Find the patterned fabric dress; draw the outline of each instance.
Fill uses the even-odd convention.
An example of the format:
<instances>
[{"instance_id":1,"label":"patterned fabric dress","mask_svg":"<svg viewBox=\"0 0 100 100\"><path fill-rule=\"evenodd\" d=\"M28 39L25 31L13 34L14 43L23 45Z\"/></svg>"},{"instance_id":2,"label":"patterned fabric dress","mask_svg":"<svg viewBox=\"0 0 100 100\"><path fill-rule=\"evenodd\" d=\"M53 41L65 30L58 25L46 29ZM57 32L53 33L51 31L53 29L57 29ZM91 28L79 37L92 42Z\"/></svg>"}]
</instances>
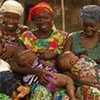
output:
<instances>
[{"instance_id":1,"label":"patterned fabric dress","mask_svg":"<svg viewBox=\"0 0 100 100\"><path fill-rule=\"evenodd\" d=\"M93 59L100 60L100 43L97 43L95 47L88 50L87 50L82 46L80 36L81 38L81 33L84 31L79 31L81 32L76 32L72 33L73 37L72 50L73 53L77 55L85 52L86 55ZM77 94L79 98L79 100L100 100L100 91L95 88L91 87L87 85L84 85L76 83L77 87L78 87L77 92ZM100 68L99 64L95 67L98 67L99 71L100 69ZM99 72L98 74L100 74L100 71ZM86 74L85 72L84 74Z\"/></svg>"},{"instance_id":2,"label":"patterned fabric dress","mask_svg":"<svg viewBox=\"0 0 100 100\"><path fill-rule=\"evenodd\" d=\"M49 50L53 50L54 51L58 54L60 54L62 52L65 41L65 40L67 33L63 32L60 30L55 30L57 31L53 31L51 35L49 35L51 36L45 39L38 39L34 36L35 35L30 32L31 31L25 32L23 33L21 37L20 35L20 39L24 44L27 48L27 49L31 49L36 52L42 52L46 49L48 48Z\"/></svg>"},{"instance_id":3,"label":"patterned fabric dress","mask_svg":"<svg viewBox=\"0 0 100 100\"><path fill-rule=\"evenodd\" d=\"M71 70L72 73L80 77L87 76L93 76L94 78L99 77L100 77L98 73L99 73L99 71L96 67L97 65L95 61L89 58L80 58Z\"/></svg>"},{"instance_id":4,"label":"patterned fabric dress","mask_svg":"<svg viewBox=\"0 0 100 100\"><path fill-rule=\"evenodd\" d=\"M11 100L10 97L5 94L0 93L0 100Z\"/></svg>"},{"instance_id":5,"label":"patterned fabric dress","mask_svg":"<svg viewBox=\"0 0 100 100\"><path fill-rule=\"evenodd\" d=\"M66 36L68 35L67 33L60 30L58 30L54 29L52 33L48 38L44 39L40 39L36 38L34 34L29 31L28 32L24 32L20 38L21 42L25 45L27 49L31 49L36 52L42 52L48 48L49 50L53 50L55 53L60 54L62 52L64 45ZM66 91L62 89L61 91L57 92L54 94L53 94L49 91L43 86L37 83L34 83L34 81L31 85L31 91L32 93L31 100L37 100L37 98L39 98L38 100L52 100L52 98L55 100L66 100L63 98L68 98L68 97L65 92Z\"/></svg>"}]
</instances>

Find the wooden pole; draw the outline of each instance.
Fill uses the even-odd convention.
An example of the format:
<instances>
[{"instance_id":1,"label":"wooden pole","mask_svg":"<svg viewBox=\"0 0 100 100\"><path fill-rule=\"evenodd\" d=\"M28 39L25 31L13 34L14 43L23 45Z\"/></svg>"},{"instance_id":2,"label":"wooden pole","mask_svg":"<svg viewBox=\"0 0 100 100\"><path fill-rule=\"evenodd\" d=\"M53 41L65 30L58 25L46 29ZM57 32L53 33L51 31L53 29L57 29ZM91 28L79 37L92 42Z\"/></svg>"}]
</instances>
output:
<instances>
[{"instance_id":1,"label":"wooden pole","mask_svg":"<svg viewBox=\"0 0 100 100\"><path fill-rule=\"evenodd\" d=\"M62 28L64 32L65 30L65 13L64 4L64 0L61 0L61 4L62 14Z\"/></svg>"}]
</instances>

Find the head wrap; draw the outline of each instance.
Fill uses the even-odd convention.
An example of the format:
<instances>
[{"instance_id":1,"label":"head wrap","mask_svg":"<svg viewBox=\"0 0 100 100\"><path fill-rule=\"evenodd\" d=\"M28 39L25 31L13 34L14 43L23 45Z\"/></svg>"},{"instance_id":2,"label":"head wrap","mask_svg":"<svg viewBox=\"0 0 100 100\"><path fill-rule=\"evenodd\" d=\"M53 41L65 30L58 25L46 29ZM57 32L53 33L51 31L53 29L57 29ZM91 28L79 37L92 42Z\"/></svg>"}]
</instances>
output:
<instances>
[{"instance_id":1,"label":"head wrap","mask_svg":"<svg viewBox=\"0 0 100 100\"><path fill-rule=\"evenodd\" d=\"M3 15L2 9L0 7L0 17L4 16Z\"/></svg>"},{"instance_id":2,"label":"head wrap","mask_svg":"<svg viewBox=\"0 0 100 100\"><path fill-rule=\"evenodd\" d=\"M35 6L31 8L29 12L28 21L32 20L34 17L34 16L39 14L43 12L46 13L50 14L54 14L54 12L51 7L49 3L45 2L40 2L42 3L39 3Z\"/></svg>"},{"instance_id":3,"label":"head wrap","mask_svg":"<svg viewBox=\"0 0 100 100\"><path fill-rule=\"evenodd\" d=\"M22 6L19 2L11 0L7 0L9 1L5 1L2 6L3 7L1 7L3 12L10 12L15 13L21 16L24 10Z\"/></svg>"},{"instance_id":4,"label":"head wrap","mask_svg":"<svg viewBox=\"0 0 100 100\"><path fill-rule=\"evenodd\" d=\"M87 5L83 7L81 15L83 19L83 22L92 22L93 23L100 22L100 6L94 5Z\"/></svg>"}]
</instances>

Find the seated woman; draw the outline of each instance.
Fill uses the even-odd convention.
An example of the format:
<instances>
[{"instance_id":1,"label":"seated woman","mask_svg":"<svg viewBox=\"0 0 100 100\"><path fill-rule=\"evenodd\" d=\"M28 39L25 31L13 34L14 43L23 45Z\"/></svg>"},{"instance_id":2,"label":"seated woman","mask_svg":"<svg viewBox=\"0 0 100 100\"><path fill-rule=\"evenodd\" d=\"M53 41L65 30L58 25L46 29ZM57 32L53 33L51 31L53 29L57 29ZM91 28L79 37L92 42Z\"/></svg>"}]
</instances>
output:
<instances>
[{"instance_id":1,"label":"seated woman","mask_svg":"<svg viewBox=\"0 0 100 100\"><path fill-rule=\"evenodd\" d=\"M63 53L62 54L58 59L58 61L60 68L61 68L66 71L67 70L69 70L71 73L80 77L89 76L94 80L96 80L94 81L96 82L91 85L99 89L100 91L100 70L97 68L96 67L97 65L95 61L90 58L86 56L82 55L81 56L80 58L73 53L69 51L67 51Z\"/></svg>"},{"instance_id":2,"label":"seated woman","mask_svg":"<svg viewBox=\"0 0 100 100\"><path fill-rule=\"evenodd\" d=\"M98 69L100 69L100 31L98 30L97 29L97 25L100 21L100 7L95 5L88 5L84 6L82 10L81 15L83 19L83 30L78 32L74 32L69 35L66 41L64 52L67 51L72 51L75 55L79 56L81 55L85 55L91 58L96 61ZM77 89L78 90L77 94L78 92L79 99L86 100L86 99L91 100L97 100L96 98L96 94L93 92L96 90L89 88L91 87L84 85L86 86L82 85L80 85L82 86ZM94 81L96 80L94 80L90 77L88 77L80 78L70 73L70 71L67 71L63 73L65 73L65 74L70 76L71 77L77 82L85 84L91 85L96 82ZM79 84L78 85L79 87ZM100 95L99 96L100 98Z\"/></svg>"},{"instance_id":3,"label":"seated woman","mask_svg":"<svg viewBox=\"0 0 100 100\"><path fill-rule=\"evenodd\" d=\"M52 60L56 60L56 57L62 52L65 42L66 36L67 38L68 33L62 31L57 29L56 28L53 22L53 16L54 12L49 4L45 2L42 2L38 4L30 9L29 16L29 21L33 21L37 27L37 29L31 32L32 31L27 31L22 34L19 39L20 39L20 42L16 53L12 62L11 61L12 66L12 70L13 70L19 73L30 74L34 74L39 77L39 78L43 84L48 84L49 82L48 78L45 76L49 75L53 77L55 77L51 72L43 68L33 68L25 66L26 67L19 67L16 62L15 60L17 55L22 51L28 49L28 50L32 50L36 53L38 53L38 57L44 59L44 60L48 60L48 62L52 63ZM60 92L60 90L54 94L51 93L53 92L48 91L45 87L39 84L32 82L31 87L31 94L32 92L31 98L34 99L42 99L47 98L47 100L51 100L52 98L57 100L62 99L63 99L67 98L65 90L62 89Z\"/></svg>"},{"instance_id":4,"label":"seated woman","mask_svg":"<svg viewBox=\"0 0 100 100\"><path fill-rule=\"evenodd\" d=\"M20 67L24 67L25 66L35 68L44 68L49 71L53 72L52 75L53 73L56 77L55 79L48 75L49 76L45 76L50 80L50 83L45 86L48 90L54 93L55 92L59 89L59 88L64 87L66 88L69 96L70 96L71 100L76 100L74 89L75 91L75 89L72 79L66 75L57 73L57 71L55 67L56 66L53 66L48 62L44 60L38 58L35 53L31 50L26 50L22 52L17 56L16 61L17 59L17 65L18 63ZM28 75L24 77L24 82L28 82L29 83L30 81L39 82L41 85L41 80L35 75ZM65 80L62 80L63 79Z\"/></svg>"},{"instance_id":5,"label":"seated woman","mask_svg":"<svg viewBox=\"0 0 100 100\"><path fill-rule=\"evenodd\" d=\"M0 26L0 58L8 62L9 64L9 61L15 53L18 45L17 42L18 44L18 38L22 33L23 32L28 29L27 27L19 24L20 19L22 14L23 14L23 10L24 10L22 6L19 2L11 0L7 1L9 0L5 1L1 7L3 16L3 25ZM13 84L15 81L15 77L11 77L14 75L13 74L12 72L10 77L10 74L7 74L11 72L5 72L1 73L0 76L1 78L4 77L6 79L8 79L5 82L8 80L8 81L10 80L11 81L12 79L12 83L8 82L10 83L7 83L8 85L13 86ZM6 98L6 95L7 94L2 95L4 94L0 94L0 99L2 99ZM4 80L0 80L0 85L3 81ZM6 88L6 85L2 84L4 86L1 88L5 87ZM10 87L7 88L8 90L9 92ZM5 89L4 91L7 92L7 90ZM8 100L9 99L6 99L4 100ZM1 74L2 74L4 75L2 76ZM0 89L1 91L3 90L1 89ZM7 97L7 98L9 97L7 95ZM9 77L7 76L9 75ZM5 77L6 75L6 78Z\"/></svg>"},{"instance_id":6,"label":"seated woman","mask_svg":"<svg viewBox=\"0 0 100 100\"><path fill-rule=\"evenodd\" d=\"M19 100L23 98L28 94L29 94L30 90L28 86L24 86L19 83L15 78L14 80L14 76L10 68L10 65L6 62L4 60L0 59L0 93L7 94L9 97L10 95L10 99L11 98L14 100Z\"/></svg>"}]
</instances>

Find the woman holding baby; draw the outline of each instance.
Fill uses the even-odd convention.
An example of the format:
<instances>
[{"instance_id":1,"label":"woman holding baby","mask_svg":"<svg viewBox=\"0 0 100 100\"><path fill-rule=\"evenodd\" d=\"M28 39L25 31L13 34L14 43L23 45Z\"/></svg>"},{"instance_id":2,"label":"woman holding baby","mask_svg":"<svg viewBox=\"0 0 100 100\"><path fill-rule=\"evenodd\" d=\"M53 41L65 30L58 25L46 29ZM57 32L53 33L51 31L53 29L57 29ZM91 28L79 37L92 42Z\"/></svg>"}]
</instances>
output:
<instances>
[{"instance_id":1,"label":"woman holding baby","mask_svg":"<svg viewBox=\"0 0 100 100\"><path fill-rule=\"evenodd\" d=\"M76 55L80 57L80 56L85 55L91 58L96 61L98 69L100 70L100 30L97 29L97 25L100 21L100 6L92 5L87 5L83 7L81 14L81 16L83 20L83 30L78 32L74 32L69 35L66 41L64 52L67 51L71 51ZM98 82L95 80L93 80L93 78L91 76L87 77L78 78L78 77L72 74L68 71L67 71L63 73L65 73L65 74L70 76L71 77L77 82L82 83L82 84L77 84L78 88L77 90L77 94L80 99L78 100L99 100L100 98L100 90L97 90L97 88L89 87L92 86L96 86L94 85ZM87 84L85 85L81 85L83 84ZM99 82L98 84L100 84Z\"/></svg>"}]
</instances>

